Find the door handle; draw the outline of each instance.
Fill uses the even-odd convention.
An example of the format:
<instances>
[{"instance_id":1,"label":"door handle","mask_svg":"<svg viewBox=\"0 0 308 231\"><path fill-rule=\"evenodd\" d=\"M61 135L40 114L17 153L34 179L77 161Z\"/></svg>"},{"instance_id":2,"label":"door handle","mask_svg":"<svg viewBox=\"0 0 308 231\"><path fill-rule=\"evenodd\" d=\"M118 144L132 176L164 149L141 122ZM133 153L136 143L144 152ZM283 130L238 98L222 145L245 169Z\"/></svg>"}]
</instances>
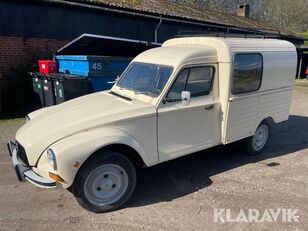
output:
<instances>
[{"instance_id":1,"label":"door handle","mask_svg":"<svg viewBox=\"0 0 308 231\"><path fill-rule=\"evenodd\" d=\"M205 106L205 110L212 110L214 108L214 104L209 105Z\"/></svg>"}]
</instances>

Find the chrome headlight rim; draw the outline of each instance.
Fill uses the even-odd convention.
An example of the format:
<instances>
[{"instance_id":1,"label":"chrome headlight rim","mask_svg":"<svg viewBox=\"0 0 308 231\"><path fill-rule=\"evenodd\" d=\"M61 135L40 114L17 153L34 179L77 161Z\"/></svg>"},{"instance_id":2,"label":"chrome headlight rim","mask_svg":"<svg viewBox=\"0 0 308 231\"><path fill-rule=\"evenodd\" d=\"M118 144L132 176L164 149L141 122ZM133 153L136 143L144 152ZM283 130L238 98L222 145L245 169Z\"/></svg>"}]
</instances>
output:
<instances>
[{"instance_id":1,"label":"chrome headlight rim","mask_svg":"<svg viewBox=\"0 0 308 231\"><path fill-rule=\"evenodd\" d=\"M57 166L56 155L53 149L49 148L47 151L47 156L49 164L53 167L54 170L57 170Z\"/></svg>"}]
</instances>

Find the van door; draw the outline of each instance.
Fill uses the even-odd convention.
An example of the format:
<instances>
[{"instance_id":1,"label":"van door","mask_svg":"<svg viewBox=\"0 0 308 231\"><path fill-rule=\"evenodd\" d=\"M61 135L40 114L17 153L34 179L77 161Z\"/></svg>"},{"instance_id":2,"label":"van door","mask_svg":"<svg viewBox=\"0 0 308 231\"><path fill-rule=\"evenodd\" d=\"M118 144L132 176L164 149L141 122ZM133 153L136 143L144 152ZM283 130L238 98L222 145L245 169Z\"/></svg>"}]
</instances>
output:
<instances>
[{"instance_id":1,"label":"van door","mask_svg":"<svg viewBox=\"0 0 308 231\"><path fill-rule=\"evenodd\" d=\"M224 144L236 141L254 135L257 124L256 123L258 114L259 100L259 96L258 91L261 87L263 68L263 58L261 54L257 53L239 53L234 56L234 67L231 90L231 97L229 98L228 113L227 111L228 117L225 126Z\"/></svg>"},{"instance_id":2,"label":"van door","mask_svg":"<svg viewBox=\"0 0 308 231\"><path fill-rule=\"evenodd\" d=\"M171 87L167 93L165 102L160 105L158 109L158 148L160 161L171 159L187 154L204 149L212 145L213 140L212 133L213 117L215 108L212 91L212 85L215 68L214 66L200 66L196 67L190 67L182 69ZM184 105L181 100L181 91L189 91L191 94L190 104Z\"/></svg>"}]
</instances>

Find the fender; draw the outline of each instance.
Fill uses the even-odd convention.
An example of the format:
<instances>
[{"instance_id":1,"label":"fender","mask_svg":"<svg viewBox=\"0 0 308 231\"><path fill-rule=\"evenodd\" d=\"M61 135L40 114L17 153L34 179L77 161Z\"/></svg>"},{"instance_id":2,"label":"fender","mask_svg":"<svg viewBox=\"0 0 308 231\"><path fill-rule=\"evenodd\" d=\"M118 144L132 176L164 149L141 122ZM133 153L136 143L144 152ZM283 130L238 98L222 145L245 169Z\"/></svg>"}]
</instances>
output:
<instances>
[{"instance_id":1,"label":"fender","mask_svg":"<svg viewBox=\"0 0 308 231\"><path fill-rule=\"evenodd\" d=\"M42 155L38 162L37 168L32 169L43 177L49 178L49 172L57 174L64 179L63 187L67 188L71 186L79 169L86 160L95 152L103 147L113 144L123 144L129 146L137 151L147 166L150 166L158 162L157 155L146 155L134 137L120 129L111 127L107 128L106 127L98 129L85 131L58 141L49 147L55 152L57 161L57 171L53 170L48 161L46 150ZM73 167L73 163L77 162L81 163L78 168Z\"/></svg>"}]
</instances>

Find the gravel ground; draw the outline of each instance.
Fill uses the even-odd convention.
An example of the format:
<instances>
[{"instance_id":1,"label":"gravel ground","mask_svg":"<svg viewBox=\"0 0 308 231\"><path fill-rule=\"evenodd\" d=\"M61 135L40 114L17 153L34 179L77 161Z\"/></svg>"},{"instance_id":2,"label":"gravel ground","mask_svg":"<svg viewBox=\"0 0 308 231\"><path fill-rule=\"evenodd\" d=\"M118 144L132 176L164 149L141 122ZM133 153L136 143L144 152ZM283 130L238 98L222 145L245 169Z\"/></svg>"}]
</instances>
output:
<instances>
[{"instance_id":1,"label":"gravel ground","mask_svg":"<svg viewBox=\"0 0 308 231\"><path fill-rule=\"evenodd\" d=\"M63 189L46 190L37 188L28 183L18 183L10 159L6 150L6 141L13 138L16 131L23 122L21 119L0 121L0 230L150 230L296 230L308 230L308 92L308 86L296 86L293 99L290 120L273 128L270 142L266 151L262 155L255 157L248 157L244 155L239 146L233 146L218 147L156 166L151 168L141 170L135 194L126 206L120 210L105 214L92 214L79 207L70 193ZM256 222L252 223L242 222L214 222L214 208L219 209L230 209L232 217L236 217L240 210L257 209L262 213L267 209L290 208L299 210L297 216L300 222L285 223L280 220L276 222Z\"/></svg>"}]
</instances>

